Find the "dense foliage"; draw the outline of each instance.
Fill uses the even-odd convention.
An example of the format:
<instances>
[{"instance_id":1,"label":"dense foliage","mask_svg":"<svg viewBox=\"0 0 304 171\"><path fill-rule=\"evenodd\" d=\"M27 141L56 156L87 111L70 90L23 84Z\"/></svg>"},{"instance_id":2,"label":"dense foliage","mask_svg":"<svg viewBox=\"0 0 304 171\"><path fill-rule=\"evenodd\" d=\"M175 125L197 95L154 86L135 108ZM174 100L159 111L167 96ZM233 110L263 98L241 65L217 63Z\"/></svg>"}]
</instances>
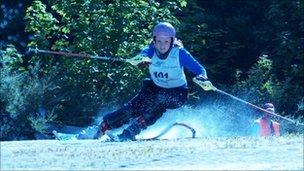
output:
<instances>
[{"instance_id":1,"label":"dense foliage","mask_svg":"<svg viewBox=\"0 0 304 171\"><path fill-rule=\"evenodd\" d=\"M1 140L12 139L32 138L35 132L44 132L49 122L83 126L90 124L94 119L101 108L122 104L132 97L138 90L142 80L146 75L146 70L141 70L130 65L124 63L36 54L25 52L25 44L28 47L81 53L96 54L103 56L129 58L136 55L140 49L151 41L151 30L156 23L164 20L172 23L177 28L177 37L182 40L184 45L206 68L210 79L217 87L260 106L266 101L272 101L277 108L277 113L303 121L304 102L303 91L304 56L303 52L304 38L304 9L302 1L297 0L241 1L232 1L214 0L210 1L180 0L129 0L119 1L91 0L41 1L37 0L16 3L1 3L1 7L3 18L0 24L1 70L0 86ZM190 81L191 97L200 96L209 96L211 100L218 97L213 93L203 92L196 86L192 86ZM189 103L197 103L196 98L190 98ZM21 29L16 31L16 27Z\"/></svg>"}]
</instances>

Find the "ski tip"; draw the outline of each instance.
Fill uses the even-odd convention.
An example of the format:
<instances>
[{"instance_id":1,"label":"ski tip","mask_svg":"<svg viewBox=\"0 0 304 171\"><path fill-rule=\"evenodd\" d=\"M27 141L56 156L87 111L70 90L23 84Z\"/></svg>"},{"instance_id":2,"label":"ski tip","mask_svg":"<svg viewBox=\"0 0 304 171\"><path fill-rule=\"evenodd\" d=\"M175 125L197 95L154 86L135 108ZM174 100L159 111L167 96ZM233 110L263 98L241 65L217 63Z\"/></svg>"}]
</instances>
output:
<instances>
[{"instance_id":1,"label":"ski tip","mask_svg":"<svg viewBox=\"0 0 304 171\"><path fill-rule=\"evenodd\" d=\"M52 131L52 132L55 136L58 135L57 131L55 130Z\"/></svg>"},{"instance_id":2,"label":"ski tip","mask_svg":"<svg viewBox=\"0 0 304 171\"><path fill-rule=\"evenodd\" d=\"M55 139L60 140L58 132L55 130L52 131L52 132L55 138Z\"/></svg>"}]
</instances>

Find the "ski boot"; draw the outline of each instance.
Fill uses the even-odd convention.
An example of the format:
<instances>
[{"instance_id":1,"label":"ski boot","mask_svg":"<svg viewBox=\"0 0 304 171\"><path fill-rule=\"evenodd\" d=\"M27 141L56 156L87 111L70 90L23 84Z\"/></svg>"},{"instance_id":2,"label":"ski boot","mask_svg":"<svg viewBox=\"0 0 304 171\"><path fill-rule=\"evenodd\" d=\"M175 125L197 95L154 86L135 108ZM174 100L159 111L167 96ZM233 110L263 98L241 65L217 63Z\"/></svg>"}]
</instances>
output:
<instances>
[{"instance_id":1,"label":"ski boot","mask_svg":"<svg viewBox=\"0 0 304 171\"><path fill-rule=\"evenodd\" d=\"M109 125L105 122L101 122L99 125L99 126L96 133L93 138L94 139L98 139L104 135L109 129L110 131L110 129Z\"/></svg>"},{"instance_id":2,"label":"ski boot","mask_svg":"<svg viewBox=\"0 0 304 171\"><path fill-rule=\"evenodd\" d=\"M143 130L147 128L144 118L141 115L140 117L132 119L130 125L120 134L119 135L107 134L111 139L113 141L123 142L124 141L134 141L136 140L135 136L137 135Z\"/></svg>"}]
</instances>

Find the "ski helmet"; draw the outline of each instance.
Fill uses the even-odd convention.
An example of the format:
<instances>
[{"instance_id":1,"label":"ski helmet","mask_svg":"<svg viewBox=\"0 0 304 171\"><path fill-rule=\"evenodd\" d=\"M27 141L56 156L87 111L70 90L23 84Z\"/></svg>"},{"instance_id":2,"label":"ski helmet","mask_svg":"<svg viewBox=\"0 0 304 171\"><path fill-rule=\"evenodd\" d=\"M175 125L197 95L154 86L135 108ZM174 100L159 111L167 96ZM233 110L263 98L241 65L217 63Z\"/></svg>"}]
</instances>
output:
<instances>
[{"instance_id":1,"label":"ski helmet","mask_svg":"<svg viewBox=\"0 0 304 171\"><path fill-rule=\"evenodd\" d=\"M158 36L173 37L173 39L176 35L176 33L175 29L170 23L166 22L161 22L159 23L154 27L153 32L153 37Z\"/></svg>"}]
</instances>

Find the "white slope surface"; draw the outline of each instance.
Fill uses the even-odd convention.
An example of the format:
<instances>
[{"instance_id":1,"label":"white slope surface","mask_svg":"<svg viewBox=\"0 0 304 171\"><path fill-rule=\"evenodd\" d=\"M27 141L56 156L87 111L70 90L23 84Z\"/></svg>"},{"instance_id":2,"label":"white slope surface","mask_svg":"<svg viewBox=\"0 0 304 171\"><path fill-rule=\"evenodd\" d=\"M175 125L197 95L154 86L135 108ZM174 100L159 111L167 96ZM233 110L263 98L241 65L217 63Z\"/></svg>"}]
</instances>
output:
<instances>
[{"instance_id":1,"label":"white slope surface","mask_svg":"<svg viewBox=\"0 0 304 171\"><path fill-rule=\"evenodd\" d=\"M303 170L303 135L287 135L279 138L227 137L223 138L215 137L209 137L193 139L166 140L127 142L103 142L99 140L75 140L62 142L55 140L13 141L1 142L1 170L123 170L127 169L132 170L141 170L145 169L152 170L212 170L210 169L222 170Z\"/></svg>"}]
</instances>

